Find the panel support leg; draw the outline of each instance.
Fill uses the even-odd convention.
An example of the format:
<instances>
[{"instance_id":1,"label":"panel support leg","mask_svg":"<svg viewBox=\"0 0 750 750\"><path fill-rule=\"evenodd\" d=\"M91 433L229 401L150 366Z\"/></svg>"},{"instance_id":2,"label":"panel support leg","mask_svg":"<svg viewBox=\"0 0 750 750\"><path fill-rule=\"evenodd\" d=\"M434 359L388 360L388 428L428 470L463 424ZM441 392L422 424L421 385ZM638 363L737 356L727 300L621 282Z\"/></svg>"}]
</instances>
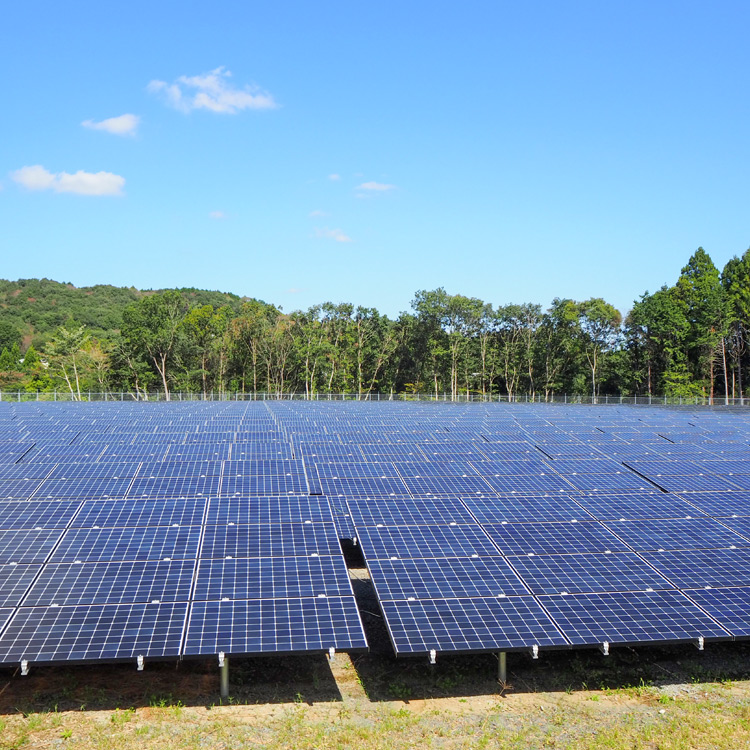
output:
<instances>
[{"instance_id":1,"label":"panel support leg","mask_svg":"<svg viewBox=\"0 0 750 750\"><path fill-rule=\"evenodd\" d=\"M506 652L498 652L498 682L504 685L507 681L507 656Z\"/></svg>"},{"instance_id":2,"label":"panel support leg","mask_svg":"<svg viewBox=\"0 0 750 750\"><path fill-rule=\"evenodd\" d=\"M229 661L222 651L219 655L220 679L220 692L221 698L229 698Z\"/></svg>"}]
</instances>

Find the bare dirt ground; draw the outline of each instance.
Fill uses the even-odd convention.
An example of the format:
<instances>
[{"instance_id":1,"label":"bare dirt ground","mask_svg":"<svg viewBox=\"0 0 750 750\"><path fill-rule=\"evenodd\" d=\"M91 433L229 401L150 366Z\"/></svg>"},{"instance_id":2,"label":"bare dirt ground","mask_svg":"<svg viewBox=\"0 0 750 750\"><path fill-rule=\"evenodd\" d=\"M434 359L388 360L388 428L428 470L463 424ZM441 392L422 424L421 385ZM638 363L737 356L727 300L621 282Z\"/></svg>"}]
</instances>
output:
<instances>
[{"instance_id":1,"label":"bare dirt ground","mask_svg":"<svg viewBox=\"0 0 750 750\"><path fill-rule=\"evenodd\" d=\"M148 662L145 671L137 672L134 664L35 668L24 678L11 670L0 670L0 748L314 748L539 748L750 748L750 643L708 644L702 653L692 645L613 649L607 658L596 650L542 652L538 661L521 652L508 655L508 684L497 683L497 660L493 654L462 656L439 655L434 667L424 659L395 659L365 570L352 571L370 646L368 654L337 654L332 661L321 655L231 659L229 701L220 701L217 661Z\"/></svg>"}]
</instances>

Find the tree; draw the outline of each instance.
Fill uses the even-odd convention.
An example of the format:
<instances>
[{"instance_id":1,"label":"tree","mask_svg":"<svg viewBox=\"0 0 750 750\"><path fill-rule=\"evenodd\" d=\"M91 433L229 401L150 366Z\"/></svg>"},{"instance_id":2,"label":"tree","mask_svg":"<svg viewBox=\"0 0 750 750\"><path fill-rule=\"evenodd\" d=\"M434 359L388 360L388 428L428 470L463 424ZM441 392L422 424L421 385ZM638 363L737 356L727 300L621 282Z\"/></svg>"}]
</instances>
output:
<instances>
[{"instance_id":1,"label":"tree","mask_svg":"<svg viewBox=\"0 0 750 750\"><path fill-rule=\"evenodd\" d=\"M597 393L597 376L599 371L601 358L614 348L617 343L621 322L621 314L611 305L600 298L593 298L578 304L578 323L582 348L589 366L591 377L592 399L596 399Z\"/></svg>"},{"instance_id":2,"label":"tree","mask_svg":"<svg viewBox=\"0 0 750 750\"><path fill-rule=\"evenodd\" d=\"M161 379L166 401L170 400L169 381L170 370L180 338L182 321L185 315L187 306L181 294L176 291L171 290L147 296L124 309L123 316L122 337L132 352L143 351L155 367Z\"/></svg>"},{"instance_id":3,"label":"tree","mask_svg":"<svg viewBox=\"0 0 750 750\"><path fill-rule=\"evenodd\" d=\"M49 356L51 366L60 371L70 391L72 399L81 401L80 372L81 361L85 355L85 350L90 338L85 326L81 325L73 329L60 326L46 348L45 353Z\"/></svg>"},{"instance_id":4,"label":"tree","mask_svg":"<svg viewBox=\"0 0 750 750\"><path fill-rule=\"evenodd\" d=\"M727 300L728 310L728 339L731 358L734 364L732 371L732 397L735 397L735 388L738 387L741 401L744 399L743 392L742 359L747 347L747 338L750 327L750 248L740 258L734 257L727 262L721 274L721 280Z\"/></svg>"},{"instance_id":5,"label":"tree","mask_svg":"<svg viewBox=\"0 0 750 750\"><path fill-rule=\"evenodd\" d=\"M729 308L718 270L707 253L700 246L682 270L676 285L676 295L683 307L685 316L690 326L687 342L689 360L693 366L695 375L708 381L710 399L713 400L715 379L715 359L719 350L721 354L725 384L725 397L727 389L725 339L729 322Z\"/></svg>"}]
</instances>

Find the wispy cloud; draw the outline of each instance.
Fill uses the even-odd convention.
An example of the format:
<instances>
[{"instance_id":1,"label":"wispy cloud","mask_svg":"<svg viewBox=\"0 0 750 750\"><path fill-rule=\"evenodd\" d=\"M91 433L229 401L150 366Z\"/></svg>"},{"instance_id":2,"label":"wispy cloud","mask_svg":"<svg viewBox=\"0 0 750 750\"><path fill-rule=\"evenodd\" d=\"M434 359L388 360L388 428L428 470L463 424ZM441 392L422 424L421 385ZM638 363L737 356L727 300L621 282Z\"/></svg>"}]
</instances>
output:
<instances>
[{"instance_id":1,"label":"wispy cloud","mask_svg":"<svg viewBox=\"0 0 750 750\"><path fill-rule=\"evenodd\" d=\"M325 212L321 210L312 210L308 215L310 218L323 217L329 215Z\"/></svg>"},{"instance_id":2,"label":"wispy cloud","mask_svg":"<svg viewBox=\"0 0 750 750\"><path fill-rule=\"evenodd\" d=\"M134 136L141 119L137 116L132 114L124 114L119 116L103 120L98 122L91 120L86 120L81 123L83 127L96 130L101 130L115 135L124 136Z\"/></svg>"},{"instance_id":3,"label":"wispy cloud","mask_svg":"<svg viewBox=\"0 0 750 750\"><path fill-rule=\"evenodd\" d=\"M228 218L228 215L224 211L217 210L209 212L209 218L216 220L222 220Z\"/></svg>"},{"instance_id":4,"label":"wispy cloud","mask_svg":"<svg viewBox=\"0 0 750 750\"><path fill-rule=\"evenodd\" d=\"M100 196L119 196L123 194L125 179L121 176L108 172L91 173L80 170L73 174L65 172L55 173L50 172L40 165L23 167L11 173L11 177L15 182L32 191L50 190L60 193L72 193L81 195Z\"/></svg>"},{"instance_id":5,"label":"wispy cloud","mask_svg":"<svg viewBox=\"0 0 750 750\"><path fill-rule=\"evenodd\" d=\"M383 192L392 190L396 188L395 185L376 182L372 181L360 184L356 189L366 191Z\"/></svg>"},{"instance_id":6,"label":"wispy cloud","mask_svg":"<svg viewBox=\"0 0 750 750\"><path fill-rule=\"evenodd\" d=\"M334 181L338 181L342 178L341 177L338 173L333 173L328 176L328 180Z\"/></svg>"},{"instance_id":7,"label":"wispy cloud","mask_svg":"<svg viewBox=\"0 0 750 750\"><path fill-rule=\"evenodd\" d=\"M344 243L353 241L353 240L340 229L319 228L315 228L315 236L319 238L330 239Z\"/></svg>"},{"instance_id":8,"label":"wispy cloud","mask_svg":"<svg viewBox=\"0 0 750 750\"><path fill-rule=\"evenodd\" d=\"M285 291L286 294L298 294L305 290L301 289L303 288L299 288L293 287L286 290Z\"/></svg>"},{"instance_id":9,"label":"wispy cloud","mask_svg":"<svg viewBox=\"0 0 750 750\"><path fill-rule=\"evenodd\" d=\"M169 105L180 111L185 113L198 109L204 109L223 114L235 114L242 110L251 109L258 110L275 108L277 104L271 95L255 86L246 85L242 88L236 88L229 81L232 74L222 66L207 73L195 76L181 76L172 84L159 80L152 80L146 88L149 92L162 96Z\"/></svg>"}]
</instances>

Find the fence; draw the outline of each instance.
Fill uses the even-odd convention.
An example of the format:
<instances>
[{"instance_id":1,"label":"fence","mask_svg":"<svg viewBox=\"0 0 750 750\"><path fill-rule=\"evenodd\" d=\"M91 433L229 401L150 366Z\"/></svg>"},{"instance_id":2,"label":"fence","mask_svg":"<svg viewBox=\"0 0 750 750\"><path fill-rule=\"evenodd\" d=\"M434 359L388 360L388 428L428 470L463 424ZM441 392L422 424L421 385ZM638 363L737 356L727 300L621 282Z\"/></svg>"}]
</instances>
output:
<instances>
[{"instance_id":1,"label":"fence","mask_svg":"<svg viewBox=\"0 0 750 750\"><path fill-rule=\"evenodd\" d=\"M249 393L235 392L209 393L171 392L166 400L164 392L82 392L81 397L68 391L49 391L37 392L0 390L0 402L64 402L79 401L162 402L168 400L172 402L193 401L287 401L295 400L316 401L408 401L473 403L545 403L591 405L708 406L750 407L750 397L739 398L655 396L651 395L639 396L604 395L597 396L574 394L555 394L549 397L524 395L513 397L495 394L469 394L401 393L397 394L381 393L360 394L354 393L275 393L269 392Z\"/></svg>"}]
</instances>

